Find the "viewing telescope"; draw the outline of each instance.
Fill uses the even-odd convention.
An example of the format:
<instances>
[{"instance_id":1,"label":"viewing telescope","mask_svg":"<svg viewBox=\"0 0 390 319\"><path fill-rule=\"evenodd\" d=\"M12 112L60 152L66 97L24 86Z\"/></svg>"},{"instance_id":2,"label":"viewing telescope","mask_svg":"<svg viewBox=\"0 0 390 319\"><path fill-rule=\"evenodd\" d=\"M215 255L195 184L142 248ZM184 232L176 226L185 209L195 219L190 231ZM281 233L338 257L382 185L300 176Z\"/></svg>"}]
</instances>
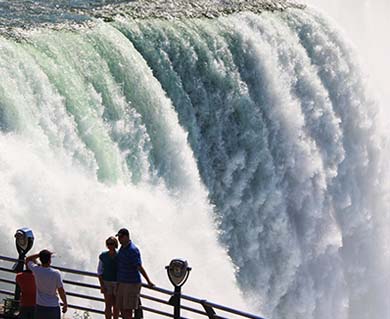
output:
<instances>
[{"instance_id":1,"label":"viewing telescope","mask_svg":"<svg viewBox=\"0 0 390 319\"><path fill-rule=\"evenodd\" d=\"M169 303L174 306L174 319L181 319L180 313L181 303L181 287L184 285L188 278L191 270L191 267L188 266L188 262L183 259L173 259L170 263L166 268L169 280L175 288L174 293L170 298Z\"/></svg>"},{"instance_id":2,"label":"viewing telescope","mask_svg":"<svg viewBox=\"0 0 390 319\"><path fill-rule=\"evenodd\" d=\"M30 251L33 245L34 241L34 236L32 230L26 227L17 230L14 236L15 238L16 249L17 249L19 255L18 257L18 261L13 267L13 271L17 273L24 271L24 265L25 257L28 251ZM18 285L16 285L15 290L15 300L19 300L20 296L20 289Z\"/></svg>"},{"instance_id":3,"label":"viewing telescope","mask_svg":"<svg viewBox=\"0 0 390 319\"><path fill-rule=\"evenodd\" d=\"M15 234L15 240L16 248L19 254L19 259L24 259L24 258L28 251L32 248L34 241L34 236L32 230L26 227L17 230Z\"/></svg>"}]
</instances>

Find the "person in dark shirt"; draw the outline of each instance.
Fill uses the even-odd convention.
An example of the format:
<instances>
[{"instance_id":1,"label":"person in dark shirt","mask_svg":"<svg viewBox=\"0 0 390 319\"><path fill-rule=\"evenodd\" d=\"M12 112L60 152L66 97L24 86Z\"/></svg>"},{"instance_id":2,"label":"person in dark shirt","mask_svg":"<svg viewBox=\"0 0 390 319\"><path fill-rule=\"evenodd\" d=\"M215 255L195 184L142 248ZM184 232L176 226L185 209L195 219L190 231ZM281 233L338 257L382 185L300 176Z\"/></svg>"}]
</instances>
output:
<instances>
[{"instance_id":1,"label":"person in dark shirt","mask_svg":"<svg viewBox=\"0 0 390 319\"><path fill-rule=\"evenodd\" d=\"M117 255L116 248L118 248L118 240L112 236L106 239L106 246L108 249L108 251L101 253L99 257L98 271L98 275L101 291L104 295L105 305L105 318L108 319L119 319L119 311L116 305L116 301L115 297L117 288Z\"/></svg>"},{"instance_id":2,"label":"person in dark shirt","mask_svg":"<svg viewBox=\"0 0 390 319\"><path fill-rule=\"evenodd\" d=\"M25 271L21 272L16 275L16 282L19 287L21 291L20 300L20 308L19 319L35 319L36 295L36 288L35 279L33 273L27 268Z\"/></svg>"},{"instance_id":3,"label":"person in dark shirt","mask_svg":"<svg viewBox=\"0 0 390 319\"><path fill-rule=\"evenodd\" d=\"M117 304L123 318L126 319L131 319L133 316L133 310L136 310L139 306L141 283L141 274L146 280L149 286L153 287L154 285L148 276L142 265L140 252L139 250L130 239L129 231L125 228L123 228L118 231L117 236L121 246L118 253L117 258L118 263L117 274L118 287L117 294Z\"/></svg>"}]
</instances>

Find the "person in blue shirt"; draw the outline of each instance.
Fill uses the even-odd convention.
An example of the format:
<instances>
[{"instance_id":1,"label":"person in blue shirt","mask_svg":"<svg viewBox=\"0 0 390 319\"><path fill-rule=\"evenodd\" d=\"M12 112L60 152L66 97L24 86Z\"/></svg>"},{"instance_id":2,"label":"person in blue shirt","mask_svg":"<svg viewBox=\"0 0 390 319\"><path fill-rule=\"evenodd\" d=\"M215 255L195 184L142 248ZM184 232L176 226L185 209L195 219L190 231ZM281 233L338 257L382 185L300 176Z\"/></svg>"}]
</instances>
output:
<instances>
[{"instance_id":1,"label":"person in blue shirt","mask_svg":"<svg viewBox=\"0 0 390 319\"><path fill-rule=\"evenodd\" d=\"M141 274L145 279L150 287L155 286L149 278L145 270L142 265L140 252L139 250L130 239L129 231L125 228L123 228L118 231L117 236L121 246L118 252L117 259L117 280L118 284L117 297L117 305L120 310L121 314L124 319L132 319L134 310L138 309L139 305L141 285Z\"/></svg>"},{"instance_id":2,"label":"person in blue shirt","mask_svg":"<svg viewBox=\"0 0 390 319\"><path fill-rule=\"evenodd\" d=\"M97 272L100 285L101 291L104 295L105 305L105 318L108 319L119 319L119 311L116 305L116 301L117 279L117 253L116 248L118 248L118 240L112 236L106 239L106 246L108 250L104 252L99 255L99 260Z\"/></svg>"}]
</instances>

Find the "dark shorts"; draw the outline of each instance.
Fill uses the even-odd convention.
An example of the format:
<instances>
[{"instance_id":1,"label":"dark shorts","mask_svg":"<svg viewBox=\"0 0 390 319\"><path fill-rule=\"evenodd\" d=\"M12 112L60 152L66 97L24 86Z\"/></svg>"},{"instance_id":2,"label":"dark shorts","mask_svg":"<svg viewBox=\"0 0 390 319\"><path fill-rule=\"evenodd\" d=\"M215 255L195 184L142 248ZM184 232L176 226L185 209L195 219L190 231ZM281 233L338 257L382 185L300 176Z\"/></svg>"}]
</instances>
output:
<instances>
[{"instance_id":1,"label":"dark shorts","mask_svg":"<svg viewBox=\"0 0 390 319\"><path fill-rule=\"evenodd\" d=\"M24 319L35 319L35 315L36 307L34 306L30 307L22 306L20 308L19 317L17 318Z\"/></svg>"},{"instance_id":2,"label":"dark shorts","mask_svg":"<svg viewBox=\"0 0 390 319\"><path fill-rule=\"evenodd\" d=\"M35 319L61 319L61 314L60 307L47 307L38 305L36 306Z\"/></svg>"}]
</instances>

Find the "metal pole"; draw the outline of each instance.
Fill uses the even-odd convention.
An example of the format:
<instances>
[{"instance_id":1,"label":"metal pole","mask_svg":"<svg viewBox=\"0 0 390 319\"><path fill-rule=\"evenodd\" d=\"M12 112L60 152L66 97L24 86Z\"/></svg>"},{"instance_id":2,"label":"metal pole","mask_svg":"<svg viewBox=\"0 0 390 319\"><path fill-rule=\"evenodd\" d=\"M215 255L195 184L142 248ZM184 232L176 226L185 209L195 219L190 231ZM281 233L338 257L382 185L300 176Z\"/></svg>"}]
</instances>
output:
<instances>
[{"instance_id":1,"label":"metal pole","mask_svg":"<svg viewBox=\"0 0 390 319\"><path fill-rule=\"evenodd\" d=\"M180 303L181 295L181 286L177 286L175 287L174 296L174 319L180 319L180 311L181 307Z\"/></svg>"},{"instance_id":2,"label":"metal pole","mask_svg":"<svg viewBox=\"0 0 390 319\"><path fill-rule=\"evenodd\" d=\"M18 261L14 268L14 272L17 273L22 272L24 269L24 267L25 253L21 252L19 255ZM21 291L19 285L16 284L15 287L14 297L15 301L19 301L20 299L20 295Z\"/></svg>"},{"instance_id":3,"label":"metal pole","mask_svg":"<svg viewBox=\"0 0 390 319\"><path fill-rule=\"evenodd\" d=\"M142 307L141 298L139 298L139 306L136 310L135 308L134 315L134 319L143 319L143 312Z\"/></svg>"}]
</instances>

